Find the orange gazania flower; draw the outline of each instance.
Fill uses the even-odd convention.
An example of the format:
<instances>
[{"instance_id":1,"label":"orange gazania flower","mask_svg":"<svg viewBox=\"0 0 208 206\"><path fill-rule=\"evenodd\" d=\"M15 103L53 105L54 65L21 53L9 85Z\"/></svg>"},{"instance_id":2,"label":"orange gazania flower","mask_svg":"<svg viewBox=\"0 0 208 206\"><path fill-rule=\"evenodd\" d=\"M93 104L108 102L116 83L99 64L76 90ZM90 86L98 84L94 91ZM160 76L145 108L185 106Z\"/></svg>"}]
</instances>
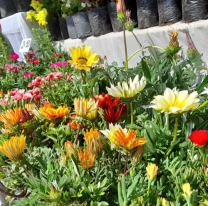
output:
<instances>
[{"instance_id":1,"label":"orange gazania flower","mask_svg":"<svg viewBox=\"0 0 208 206\"><path fill-rule=\"evenodd\" d=\"M42 115L46 117L49 120L55 120L62 119L63 117L68 115L70 111L71 110L67 107L63 106L63 107L61 106L56 109L43 106L44 107L39 108L40 111Z\"/></svg>"},{"instance_id":2,"label":"orange gazania flower","mask_svg":"<svg viewBox=\"0 0 208 206\"><path fill-rule=\"evenodd\" d=\"M87 130L85 133L84 131L84 135L86 143L89 148L90 151L94 154L100 153L102 149L103 145L103 141L101 133L95 129L94 131L92 127L89 132L87 128Z\"/></svg>"},{"instance_id":3,"label":"orange gazania flower","mask_svg":"<svg viewBox=\"0 0 208 206\"><path fill-rule=\"evenodd\" d=\"M44 104L44 107L49 108L54 108L54 107L53 103L48 102Z\"/></svg>"},{"instance_id":4,"label":"orange gazania flower","mask_svg":"<svg viewBox=\"0 0 208 206\"><path fill-rule=\"evenodd\" d=\"M78 150L79 159L81 163L81 167L85 169L91 168L93 166L95 159L95 155L90 152L90 151L85 148L84 150L84 154L83 152L81 148L80 148L79 152Z\"/></svg>"},{"instance_id":5,"label":"orange gazania flower","mask_svg":"<svg viewBox=\"0 0 208 206\"><path fill-rule=\"evenodd\" d=\"M0 114L0 121L4 123L6 128L10 128L15 125L19 123L21 116L21 112L22 108L13 108L15 109L10 109L5 111L7 112Z\"/></svg>"},{"instance_id":6,"label":"orange gazania flower","mask_svg":"<svg viewBox=\"0 0 208 206\"><path fill-rule=\"evenodd\" d=\"M77 130L79 126L79 125L74 118L73 118L69 120L69 124L71 129L73 130ZM81 127L82 128L85 126L82 124Z\"/></svg>"},{"instance_id":7,"label":"orange gazania flower","mask_svg":"<svg viewBox=\"0 0 208 206\"><path fill-rule=\"evenodd\" d=\"M140 146L148 142L145 140L145 136L144 138L137 139L136 137L138 130L134 133L132 133L134 132L130 129L127 134L124 133L122 129L119 129L116 133L115 141L117 144L118 145L123 147L128 150L130 150L138 146Z\"/></svg>"},{"instance_id":8,"label":"orange gazania flower","mask_svg":"<svg viewBox=\"0 0 208 206\"><path fill-rule=\"evenodd\" d=\"M3 95L3 90L0 90L0 97L4 96Z\"/></svg>"},{"instance_id":9,"label":"orange gazania flower","mask_svg":"<svg viewBox=\"0 0 208 206\"><path fill-rule=\"evenodd\" d=\"M26 137L23 135L19 136L21 137L14 136L13 138L12 136L10 140L8 140L4 141L2 145L0 147L0 151L5 155L11 160L17 161L15 160L21 160L23 158L25 145Z\"/></svg>"}]
</instances>

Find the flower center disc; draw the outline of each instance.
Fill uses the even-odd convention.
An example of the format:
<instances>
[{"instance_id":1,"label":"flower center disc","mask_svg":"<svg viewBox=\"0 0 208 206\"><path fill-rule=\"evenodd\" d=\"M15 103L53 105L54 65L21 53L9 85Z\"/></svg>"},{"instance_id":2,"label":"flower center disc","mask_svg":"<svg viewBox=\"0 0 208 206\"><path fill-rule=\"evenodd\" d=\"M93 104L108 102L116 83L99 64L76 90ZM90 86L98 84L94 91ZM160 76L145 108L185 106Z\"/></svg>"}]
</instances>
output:
<instances>
[{"instance_id":1,"label":"flower center disc","mask_svg":"<svg viewBox=\"0 0 208 206\"><path fill-rule=\"evenodd\" d=\"M85 65L87 61L87 59L83 57L79 57L77 60L77 63L81 65Z\"/></svg>"}]
</instances>

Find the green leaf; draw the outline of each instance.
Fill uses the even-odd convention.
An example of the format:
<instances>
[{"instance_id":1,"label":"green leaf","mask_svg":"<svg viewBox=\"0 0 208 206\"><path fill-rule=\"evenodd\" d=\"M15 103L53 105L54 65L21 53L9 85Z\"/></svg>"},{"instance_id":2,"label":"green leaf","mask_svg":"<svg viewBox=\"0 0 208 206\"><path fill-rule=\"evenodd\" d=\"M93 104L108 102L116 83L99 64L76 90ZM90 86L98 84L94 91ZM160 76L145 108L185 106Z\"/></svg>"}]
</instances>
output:
<instances>
[{"instance_id":1,"label":"green leaf","mask_svg":"<svg viewBox=\"0 0 208 206\"><path fill-rule=\"evenodd\" d=\"M207 83L208 85L208 76L206 76L206 77L201 84L197 89L197 92L200 93L201 93L206 85Z\"/></svg>"},{"instance_id":2,"label":"green leaf","mask_svg":"<svg viewBox=\"0 0 208 206\"><path fill-rule=\"evenodd\" d=\"M118 185L118 194L119 206L123 206L123 201L121 189L121 183L119 180Z\"/></svg>"},{"instance_id":3,"label":"green leaf","mask_svg":"<svg viewBox=\"0 0 208 206\"><path fill-rule=\"evenodd\" d=\"M127 197L128 199L130 195L131 195L135 188L138 182L138 179L134 181L128 189L127 192Z\"/></svg>"},{"instance_id":4,"label":"green leaf","mask_svg":"<svg viewBox=\"0 0 208 206\"><path fill-rule=\"evenodd\" d=\"M147 64L148 63L146 63L144 58L143 57L141 61L142 67L142 71L144 72L144 76L150 80L151 80L151 77L149 68Z\"/></svg>"},{"instance_id":5,"label":"green leaf","mask_svg":"<svg viewBox=\"0 0 208 206\"><path fill-rule=\"evenodd\" d=\"M125 176L123 174L122 178L122 182L121 180L122 186L122 194L124 198L125 203L127 200L126 186L125 180Z\"/></svg>"}]
</instances>

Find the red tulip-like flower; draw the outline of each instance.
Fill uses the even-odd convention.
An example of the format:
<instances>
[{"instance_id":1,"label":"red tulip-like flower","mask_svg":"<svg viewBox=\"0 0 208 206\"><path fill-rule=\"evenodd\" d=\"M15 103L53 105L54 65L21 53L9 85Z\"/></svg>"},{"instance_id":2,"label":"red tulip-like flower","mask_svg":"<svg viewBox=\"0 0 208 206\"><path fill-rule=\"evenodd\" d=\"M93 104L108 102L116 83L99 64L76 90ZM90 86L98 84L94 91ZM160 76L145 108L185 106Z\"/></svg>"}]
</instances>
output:
<instances>
[{"instance_id":1,"label":"red tulip-like flower","mask_svg":"<svg viewBox=\"0 0 208 206\"><path fill-rule=\"evenodd\" d=\"M207 143L208 139L208 134L206 130L198 130L193 132L192 132L190 137L189 137L192 142L201 147L205 145Z\"/></svg>"},{"instance_id":2,"label":"red tulip-like flower","mask_svg":"<svg viewBox=\"0 0 208 206\"><path fill-rule=\"evenodd\" d=\"M32 63L33 61L33 64L37 64L36 65L41 63L42 62L37 59L33 59Z\"/></svg>"},{"instance_id":3,"label":"red tulip-like flower","mask_svg":"<svg viewBox=\"0 0 208 206\"><path fill-rule=\"evenodd\" d=\"M102 95L98 95L93 98L95 99L93 100L98 101L98 107L102 108L103 109L108 109L110 107L114 108L119 106L118 103L120 99L119 97L114 98L113 102L111 96L111 95L103 93Z\"/></svg>"},{"instance_id":4,"label":"red tulip-like flower","mask_svg":"<svg viewBox=\"0 0 208 206\"><path fill-rule=\"evenodd\" d=\"M106 115L103 115L108 122L111 123L116 123L118 120L122 112L123 108L123 106L119 106L116 112L116 114L114 111L112 107L108 107L108 109L105 109L105 111Z\"/></svg>"}]
</instances>

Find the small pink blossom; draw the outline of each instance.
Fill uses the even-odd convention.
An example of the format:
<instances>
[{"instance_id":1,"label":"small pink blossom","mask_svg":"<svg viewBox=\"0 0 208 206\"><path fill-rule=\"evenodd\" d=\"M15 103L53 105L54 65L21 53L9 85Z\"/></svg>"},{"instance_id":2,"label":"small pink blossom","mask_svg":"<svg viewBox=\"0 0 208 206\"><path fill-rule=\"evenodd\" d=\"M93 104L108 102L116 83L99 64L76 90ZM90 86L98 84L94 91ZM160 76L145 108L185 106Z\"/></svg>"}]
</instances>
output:
<instances>
[{"instance_id":1,"label":"small pink blossom","mask_svg":"<svg viewBox=\"0 0 208 206\"><path fill-rule=\"evenodd\" d=\"M32 91L34 95L39 95L41 91L40 90L39 88L34 88Z\"/></svg>"},{"instance_id":2,"label":"small pink blossom","mask_svg":"<svg viewBox=\"0 0 208 206\"><path fill-rule=\"evenodd\" d=\"M26 73L21 76L25 77L31 77L35 75L35 73L29 73L31 72L27 73Z\"/></svg>"},{"instance_id":3,"label":"small pink blossom","mask_svg":"<svg viewBox=\"0 0 208 206\"><path fill-rule=\"evenodd\" d=\"M19 57L19 55L14 52L12 52L10 56L10 59L13 60L17 60Z\"/></svg>"},{"instance_id":4,"label":"small pink blossom","mask_svg":"<svg viewBox=\"0 0 208 206\"><path fill-rule=\"evenodd\" d=\"M54 75L55 80L56 79L60 79L62 76L62 72L55 72Z\"/></svg>"},{"instance_id":5,"label":"small pink blossom","mask_svg":"<svg viewBox=\"0 0 208 206\"><path fill-rule=\"evenodd\" d=\"M41 95L38 95L34 97L38 102L41 98Z\"/></svg>"},{"instance_id":6,"label":"small pink blossom","mask_svg":"<svg viewBox=\"0 0 208 206\"><path fill-rule=\"evenodd\" d=\"M33 99L33 97L31 93L27 92L26 92L23 97L24 100L29 100Z\"/></svg>"}]
</instances>

